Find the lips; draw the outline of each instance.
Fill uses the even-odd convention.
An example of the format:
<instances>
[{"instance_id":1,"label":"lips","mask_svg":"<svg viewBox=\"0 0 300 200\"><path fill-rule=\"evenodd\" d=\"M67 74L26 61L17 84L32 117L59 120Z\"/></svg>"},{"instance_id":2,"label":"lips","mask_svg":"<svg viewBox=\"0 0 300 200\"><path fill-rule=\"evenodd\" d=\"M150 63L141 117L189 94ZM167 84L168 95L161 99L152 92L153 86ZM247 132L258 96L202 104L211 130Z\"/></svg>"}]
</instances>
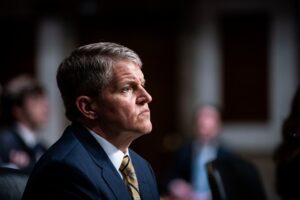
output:
<instances>
[{"instance_id":1,"label":"lips","mask_svg":"<svg viewBox=\"0 0 300 200\"><path fill-rule=\"evenodd\" d=\"M150 110L148 109L143 110L140 114L141 115L150 115Z\"/></svg>"},{"instance_id":2,"label":"lips","mask_svg":"<svg viewBox=\"0 0 300 200\"><path fill-rule=\"evenodd\" d=\"M150 110L148 109L146 109L142 111L142 113L146 112L150 112Z\"/></svg>"}]
</instances>

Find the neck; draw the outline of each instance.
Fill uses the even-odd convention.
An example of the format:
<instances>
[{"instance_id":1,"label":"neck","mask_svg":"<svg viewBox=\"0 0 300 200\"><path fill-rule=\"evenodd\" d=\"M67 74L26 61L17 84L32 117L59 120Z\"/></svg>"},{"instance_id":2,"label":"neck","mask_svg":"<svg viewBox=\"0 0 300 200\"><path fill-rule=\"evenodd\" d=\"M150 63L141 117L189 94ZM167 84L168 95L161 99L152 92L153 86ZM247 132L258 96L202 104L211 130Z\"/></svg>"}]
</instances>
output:
<instances>
[{"instance_id":1,"label":"neck","mask_svg":"<svg viewBox=\"0 0 300 200\"><path fill-rule=\"evenodd\" d=\"M115 133L108 131L104 131L103 129L96 125L97 126L93 126L90 124L86 123L82 124L98 135L102 137L124 153L126 153L130 145L134 139L132 138L130 133L124 133L126 132L119 133Z\"/></svg>"}]
</instances>

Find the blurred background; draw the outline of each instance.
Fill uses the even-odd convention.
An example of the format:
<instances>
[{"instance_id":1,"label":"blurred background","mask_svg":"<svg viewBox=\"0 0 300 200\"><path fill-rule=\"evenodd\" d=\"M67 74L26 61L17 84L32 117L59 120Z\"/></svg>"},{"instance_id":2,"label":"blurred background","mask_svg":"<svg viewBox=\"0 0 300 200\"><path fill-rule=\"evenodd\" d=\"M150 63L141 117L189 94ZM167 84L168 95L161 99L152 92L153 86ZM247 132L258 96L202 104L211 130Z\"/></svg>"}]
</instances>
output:
<instances>
[{"instance_id":1,"label":"blurred background","mask_svg":"<svg viewBox=\"0 0 300 200\"><path fill-rule=\"evenodd\" d=\"M300 3L295 0L156 0L103 1L99 0L46 0L42 1L32 0L11 0L2 2L0 8L0 17L1 29L0 33L1 51L0 84L4 84L11 78L20 73L30 73L44 84L50 99L50 120L42 136L49 146L57 140L68 122L64 116L64 110L55 80L56 70L62 59L70 53L72 49L84 44L105 41L120 43L136 51L142 57L144 74L147 80L147 87L153 98L151 105L153 128L152 134L141 138L133 144L133 148L151 162L159 179L164 175L173 153L192 132L192 116L197 106L202 103L212 103L223 107L224 132L222 136L223 141L242 155L253 162L258 167L263 179L269 199L277 199L274 189L274 166L271 155L281 139L280 133L282 122L289 112L291 100L300 78L299 69L300 42L299 38L300 18L299 13Z\"/></svg>"}]
</instances>

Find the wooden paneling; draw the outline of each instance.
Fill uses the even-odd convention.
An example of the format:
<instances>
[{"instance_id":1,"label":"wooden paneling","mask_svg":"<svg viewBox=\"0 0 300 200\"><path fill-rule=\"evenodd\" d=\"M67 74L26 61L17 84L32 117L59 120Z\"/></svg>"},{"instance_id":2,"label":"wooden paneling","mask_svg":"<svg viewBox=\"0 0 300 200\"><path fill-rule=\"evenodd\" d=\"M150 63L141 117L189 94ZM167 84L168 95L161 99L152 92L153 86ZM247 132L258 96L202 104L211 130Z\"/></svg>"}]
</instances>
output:
<instances>
[{"instance_id":1,"label":"wooden paneling","mask_svg":"<svg viewBox=\"0 0 300 200\"><path fill-rule=\"evenodd\" d=\"M220 29L223 61L222 75L223 81L223 97L224 119L226 121L244 122L247 121L258 121L263 122L269 120L269 57L268 59L269 51L269 31L270 23L267 15L259 13L241 14L222 15L220 18Z\"/></svg>"}]
</instances>

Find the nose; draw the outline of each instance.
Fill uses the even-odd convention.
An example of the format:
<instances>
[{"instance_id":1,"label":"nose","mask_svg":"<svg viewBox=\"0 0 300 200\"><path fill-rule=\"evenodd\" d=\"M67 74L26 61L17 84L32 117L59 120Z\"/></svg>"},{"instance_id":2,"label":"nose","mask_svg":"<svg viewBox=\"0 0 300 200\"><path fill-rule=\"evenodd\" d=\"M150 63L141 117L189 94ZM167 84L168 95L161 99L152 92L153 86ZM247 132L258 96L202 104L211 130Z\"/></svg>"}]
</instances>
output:
<instances>
[{"instance_id":1,"label":"nose","mask_svg":"<svg viewBox=\"0 0 300 200\"><path fill-rule=\"evenodd\" d=\"M144 105L142 104L150 103L152 101L152 97L151 96L144 87L141 87L140 90L139 96L137 98L137 104Z\"/></svg>"}]
</instances>

